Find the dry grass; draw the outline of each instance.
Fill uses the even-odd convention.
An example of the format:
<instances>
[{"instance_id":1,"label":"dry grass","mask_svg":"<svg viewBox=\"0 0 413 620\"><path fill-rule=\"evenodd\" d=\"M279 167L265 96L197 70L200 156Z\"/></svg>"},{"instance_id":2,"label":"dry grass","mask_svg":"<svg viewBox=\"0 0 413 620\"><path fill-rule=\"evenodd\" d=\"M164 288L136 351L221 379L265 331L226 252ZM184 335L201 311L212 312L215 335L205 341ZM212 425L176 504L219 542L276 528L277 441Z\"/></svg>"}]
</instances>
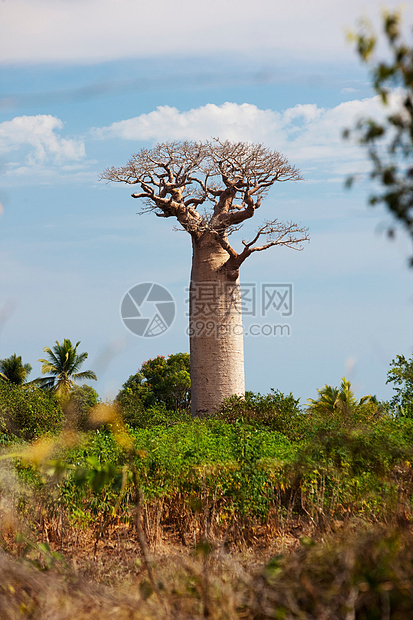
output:
<instances>
[{"instance_id":1,"label":"dry grass","mask_svg":"<svg viewBox=\"0 0 413 620\"><path fill-rule=\"evenodd\" d=\"M95 543L94 533L87 530L79 534L76 545L63 546L63 559L52 556L53 551L60 550L60 540L50 541L50 551L45 553L34 543L28 551L22 543L9 543L9 553L0 552L0 619L30 618L44 620L59 620L100 618L152 620L185 620L207 618L219 620L262 620L273 618L288 620L405 620L413 616L413 543L412 528L408 522L391 527L380 525L365 527L353 521L335 531L318 535L316 539L276 536L265 548L258 542L242 549L228 551L223 544L200 543L196 548L185 547L175 538L165 538L151 554L151 564L159 589L159 597L153 592L135 535L127 529L113 526L100 542L94 555Z\"/></svg>"}]
</instances>

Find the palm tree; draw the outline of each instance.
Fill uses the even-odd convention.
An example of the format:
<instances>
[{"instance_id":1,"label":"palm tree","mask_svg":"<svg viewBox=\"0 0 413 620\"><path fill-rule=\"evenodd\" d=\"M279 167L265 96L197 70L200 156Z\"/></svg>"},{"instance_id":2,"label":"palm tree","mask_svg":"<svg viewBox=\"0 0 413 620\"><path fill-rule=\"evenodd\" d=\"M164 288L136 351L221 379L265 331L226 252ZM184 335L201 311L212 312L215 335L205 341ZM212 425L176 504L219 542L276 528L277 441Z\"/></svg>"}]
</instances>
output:
<instances>
[{"instance_id":1,"label":"palm tree","mask_svg":"<svg viewBox=\"0 0 413 620\"><path fill-rule=\"evenodd\" d=\"M340 411L344 414L348 414L354 411L363 404L375 402L374 397L368 395L363 397L357 401L351 388L351 384L343 376L340 388L325 385L321 390L318 390L319 397L315 400L309 398L309 410L318 413L332 413Z\"/></svg>"},{"instance_id":2,"label":"palm tree","mask_svg":"<svg viewBox=\"0 0 413 620\"><path fill-rule=\"evenodd\" d=\"M25 381L32 369L31 365L27 363L23 365L21 356L17 356L16 353L7 358L0 360L0 378L4 381L6 381L16 385L22 385Z\"/></svg>"},{"instance_id":3,"label":"palm tree","mask_svg":"<svg viewBox=\"0 0 413 620\"><path fill-rule=\"evenodd\" d=\"M74 381L80 381L86 379L97 380L96 374L90 370L79 372L80 368L88 356L87 352L77 354L77 348L80 343L80 341L73 346L69 339L65 339L61 345L57 340L53 350L45 346L44 351L47 355L48 359L38 359L42 364L41 372L44 374L50 373L50 376L37 379L36 383L42 387L55 392L62 397L67 397L74 385Z\"/></svg>"}]
</instances>

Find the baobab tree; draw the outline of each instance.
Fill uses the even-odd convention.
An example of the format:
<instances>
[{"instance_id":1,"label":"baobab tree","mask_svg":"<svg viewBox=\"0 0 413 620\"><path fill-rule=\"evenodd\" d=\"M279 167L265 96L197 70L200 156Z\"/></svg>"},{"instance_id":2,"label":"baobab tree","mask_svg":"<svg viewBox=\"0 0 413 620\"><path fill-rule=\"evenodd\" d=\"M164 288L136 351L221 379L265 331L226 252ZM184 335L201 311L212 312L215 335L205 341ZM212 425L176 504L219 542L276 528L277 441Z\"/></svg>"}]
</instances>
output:
<instances>
[{"instance_id":1,"label":"baobab tree","mask_svg":"<svg viewBox=\"0 0 413 620\"><path fill-rule=\"evenodd\" d=\"M254 216L269 188L277 182L301 180L300 172L282 155L259 144L215 140L203 142L175 142L159 144L152 149L144 149L131 157L125 167L105 169L101 179L139 186L139 191L132 194L133 198L144 199L143 211L154 211L158 217L175 218L181 227L191 235L193 253L190 285L189 320L191 375L191 409L194 416L204 415L218 408L224 399L234 394L243 395L245 391L243 339L239 268L252 253L279 245L302 250L302 242L308 240L307 229L290 222L280 222L276 219L267 220L258 229L252 239L243 242L242 250L237 252L229 242L230 235L248 219Z\"/></svg>"}]
</instances>

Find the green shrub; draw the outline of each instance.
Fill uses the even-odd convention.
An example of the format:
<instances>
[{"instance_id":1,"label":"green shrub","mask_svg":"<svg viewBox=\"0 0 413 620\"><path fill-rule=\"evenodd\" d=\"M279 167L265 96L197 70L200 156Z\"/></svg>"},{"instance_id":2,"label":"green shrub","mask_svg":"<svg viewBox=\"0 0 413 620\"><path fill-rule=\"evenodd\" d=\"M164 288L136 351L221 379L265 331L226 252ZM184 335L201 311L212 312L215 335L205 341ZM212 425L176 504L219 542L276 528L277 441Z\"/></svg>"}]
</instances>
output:
<instances>
[{"instance_id":1,"label":"green shrub","mask_svg":"<svg viewBox=\"0 0 413 620\"><path fill-rule=\"evenodd\" d=\"M241 424L231 424L215 420L192 420L170 426L160 425L130 430L134 443L135 463L145 501L159 500L168 501L181 508L186 507L196 511L206 506L216 505L216 510L228 515L238 514L248 517L265 519L274 499L274 475L279 479L284 462L289 462L294 458L295 448L286 437L278 433ZM111 484L117 485L127 458L126 452L117 443L110 431L104 429L92 434L81 448L72 450L68 458L69 462L75 465L81 475L76 480L71 474L61 488L68 505L98 513L108 509L107 504L114 504L117 493ZM106 486L91 494L85 489L85 496L77 484L91 479L105 481ZM125 487L125 501L122 505L125 516L129 511L130 487ZM104 468L113 467L110 471Z\"/></svg>"},{"instance_id":2,"label":"green shrub","mask_svg":"<svg viewBox=\"0 0 413 620\"><path fill-rule=\"evenodd\" d=\"M272 393L264 396L258 393L246 392L245 396L233 396L225 401L217 417L230 423L241 422L256 426L263 426L283 434L292 440L299 439L302 433L301 429L303 418L303 413L299 405L299 399L295 399L292 394L285 395L278 390L272 390Z\"/></svg>"},{"instance_id":3,"label":"green shrub","mask_svg":"<svg viewBox=\"0 0 413 620\"><path fill-rule=\"evenodd\" d=\"M35 438L47 432L54 432L60 429L63 423L64 415L62 410L55 397L50 393L37 388L26 388L8 383L0 383L0 432L5 436L11 438L15 436L28 440Z\"/></svg>"},{"instance_id":4,"label":"green shrub","mask_svg":"<svg viewBox=\"0 0 413 620\"><path fill-rule=\"evenodd\" d=\"M191 419L189 413L185 411L170 410L163 404L153 405L145 408L139 398L136 394L130 394L126 393L117 402L119 406L122 417L125 423L132 429L140 429L149 428L153 426L169 426L182 421L187 421Z\"/></svg>"},{"instance_id":5,"label":"green shrub","mask_svg":"<svg viewBox=\"0 0 413 620\"><path fill-rule=\"evenodd\" d=\"M335 413L321 414L317 412L309 413L305 416L302 428L303 432L303 446L300 451L301 457L310 460L310 467L324 465L330 465L340 469L344 469L353 475L358 475L366 471L373 472L380 476L386 475L394 465L404 460L411 460L412 449L411 434L413 430L413 425L405 421L394 420L384 415L376 415L377 410L375 404L365 404L350 415L343 415L338 409Z\"/></svg>"}]
</instances>

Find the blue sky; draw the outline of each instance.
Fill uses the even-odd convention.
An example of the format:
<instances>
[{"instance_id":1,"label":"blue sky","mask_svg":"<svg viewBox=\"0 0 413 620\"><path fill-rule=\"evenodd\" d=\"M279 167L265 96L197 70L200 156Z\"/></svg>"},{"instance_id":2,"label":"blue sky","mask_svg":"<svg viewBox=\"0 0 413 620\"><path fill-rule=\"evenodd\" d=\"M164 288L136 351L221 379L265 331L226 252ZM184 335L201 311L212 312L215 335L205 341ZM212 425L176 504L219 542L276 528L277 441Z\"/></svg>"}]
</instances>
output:
<instances>
[{"instance_id":1,"label":"blue sky","mask_svg":"<svg viewBox=\"0 0 413 620\"><path fill-rule=\"evenodd\" d=\"M207 3L190 0L141 2L136 0L4 0L0 5L0 335L0 358L16 353L33 366L32 378L39 375L43 348L68 337L89 353L88 366L98 373L97 389L102 398L112 398L125 380L148 358L188 350L186 303L191 257L190 236L172 230L171 221L138 214L139 202L130 198L130 188L99 182L99 175L107 166L124 164L132 153L165 140L224 138L261 142L287 156L303 173L305 182L275 185L255 217L238 236L238 245L267 217L292 220L310 229L311 241L301 253L278 247L251 256L242 267L241 280L259 290L263 283L293 283L293 316L284 317L274 309L267 316L245 317L245 361L247 389L265 393L274 387L302 399L313 398L324 383L338 385L343 374L351 380L358 396L369 393L388 399L392 389L384 384L391 359L398 354L411 355L413 348L412 319L412 272L405 267L412 246L402 230L393 243L383 233L390 219L383 210L366 207L370 184L364 179L369 167L360 148L343 142L340 133L360 116L381 114L364 67L359 63L345 33L363 14L379 24L381 3L374 0L358 1L299 0L289 4L275 0L211 0ZM125 293L139 282L157 282L170 290L177 304L177 318L168 331L156 338L139 338L128 332L120 319L120 304ZM290 336L252 336L249 330L251 325L289 325ZM344 190L344 178L351 172L359 173L360 181L351 192ZM404 8L405 23L413 23L413 8Z\"/></svg>"}]
</instances>

